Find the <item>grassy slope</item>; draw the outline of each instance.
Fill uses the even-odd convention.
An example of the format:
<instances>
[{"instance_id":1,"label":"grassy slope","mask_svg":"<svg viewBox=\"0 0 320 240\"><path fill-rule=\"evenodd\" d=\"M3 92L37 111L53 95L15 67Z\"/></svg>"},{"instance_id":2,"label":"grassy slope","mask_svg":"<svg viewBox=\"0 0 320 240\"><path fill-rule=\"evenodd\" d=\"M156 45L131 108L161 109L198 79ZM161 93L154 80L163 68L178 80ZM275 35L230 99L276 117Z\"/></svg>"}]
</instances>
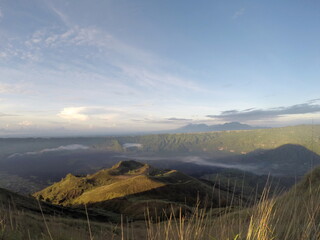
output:
<instances>
[{"instance_id":1,"label":"grassy slope","mask_svg":"<svg viewBox=\"0 0 320 240\"><path fill-rule=\"evenodd\" d=\"M116 198L123 197L137 193L151 190L152 189L164 186L164 183L154 181L146 176L142 176L140 175L107 185L101 186L85 192L72 202L75 204L86 204L105 201Z\"/></svg>"},{"instance_id":2,"label":"grassy slope","mask_svg":"<svg viewBox=\"0 0 320 240\"><path fill-rule=\"evenodd\" d=\"M270 187L270 194L278 195L284 191L289 189L295 183L295 179L292 177L274 177L266 175L256 175L249 172L245 172L233 169L229 169L219 173L209 174L202 176L202 179L209 181L220 189L225 189L233 192L237 195L240 195L242 200L250 206L255 200L261 196L266 186Z\"/></svg>"},{"instance_id":3,"label":"grassy slope","mask_svg":"<svg viewBox=\"0 0 320 240\"><path fill-rule=\"evenodd\" d=\"M34 196L41 199L51 202L55 204L66 205L72 205L76 199L84 193L88 191L99 189L104 186L111 186L111 192L113 184L129 180L144 173L148 170L148 165L145 165L131 161L129 164L122 164L120 163L114 166L110 169L105 169L93 174L86 176L76 176L69 174L59 182L52 185L39 192L35 193Z\"/></svg>"},{"instance_id":4,"label":"grassy slope","mask_svg":"<svg viewBox=\"0 0 320 240\"><path fill-rule=\"evenodd\" d=\"M298 236L302 239L320 239L320 224L319 226L320 218L320 168L317 168L308 174L287 193L277 199L275 207L275 211L278 217L278 222L275 226L278 239L294 239Z\"/></svg>"},{"instance_id":5,"label":"grassy slope","mask_svg":"<svg viewBox=\"0 0 320 240\"><path fill-rule=\"evenodd\" d=\"M160 209L166 208L171 204L185 206L194 206L199 198L203 200L207 197L210 199L208 204L215 207L228 205L231 201L237 202L238 196L232 196L232 190L227 189L225 190L213 189L212 187L194 178L173 170L160 170L153 168L146 164L142 164L134 161L126 161L118 164L111 168L102 170L94 174L83 177L77 177L70 174L59 182L52 185L41 191L34 194L35 197L55 204L76 206L85 204L89 204L91 207L104 209L130 215L143 215L146 204Z\"/></svg>"},{"instance_id":6,"label":"grassy slope","mask_svg":"<svg viewBox=\"0 0 320 240\"><path fill-rule=\"evenodd\" d=\"M299 240L320 239L320 168L316 168L306 176L287 192L280 196L271 196L267 189L263 198L258 201L254 207L243 210L235 211L231 213L227 213L218 218L212 220L206 230L211 235L218 239L232 239L239 233L239 239L254 240L258 239L269 240L273 239L290 240ZM218 228L213 226L219 226Z\"/></svg>"}]
</instances>

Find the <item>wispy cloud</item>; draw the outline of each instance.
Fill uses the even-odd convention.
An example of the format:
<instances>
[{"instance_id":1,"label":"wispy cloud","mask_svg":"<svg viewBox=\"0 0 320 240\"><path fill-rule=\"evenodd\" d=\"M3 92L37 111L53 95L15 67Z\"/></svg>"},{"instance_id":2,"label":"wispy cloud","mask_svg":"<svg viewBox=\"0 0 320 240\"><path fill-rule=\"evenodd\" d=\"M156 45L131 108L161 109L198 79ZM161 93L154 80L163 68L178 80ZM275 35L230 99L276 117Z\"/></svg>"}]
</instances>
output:
<instances>
[{"instance_id":1,"label":"wispy cloud","mask_svg":"<svg viewBox=\"0 0 320 240\"><path fill-rule=\"evenodd\" d=\"M124 73L131 78L136 80L141 86L160 89L169 89L173 86L181 89L185 89L200 92L208 92L199 86L195 82L188 80L169 74L156 71L149 70L143 67L136 67L131 66L121 65L121 68Z\"/></svg>"},{"instance_id":2,"label":"wispy cloud","mask_svg":"<svg viewBox=\"0 0 320 240\"><path fill-rule=\"evenodd\" d=\"M39 151L30 152L22 153L15 153L7 157L9 158L20 157L28 155L36 155L53 152L69 151L84 150L89 149L89 147L84 145L78 144L72 144L70 145L60 146L56 148L49 148L43 149Z\"/></svg>"},{"instance_id":3,"label":"wispy cloud","mask_svg":"<svg viewBox=\"0 0 320 240\"><path fill-rule=\"evenodd\" d=\"M25 108L30 108L33 102L40 102L43 108L50 108L55 118L84 122L92 118L98 118L97 115L87 113L81 106L91 105L116 106L125 108L130 105L139 104L146 99L157 102L160 97L165 100L157 105L173 104L186 94L208 93L209 89L204 89L197 81L188 77L177 69L175 64L152 53L128 43L125 39L120 39L111 32L102 28L88 25L84 26L74 23L72 18L61 9L55 6L55 1L46 1L49 10L48 14L56 18L52 25L42 25L33 32L14 38L8 38L5 45L0 44L0 61L11 64L0 66L0 75L12 82L18 82L20 78L34 85L33 91L37 91L37 95L27 99L27 102L21 101ZM10 94L23 92L24 88L6 83L0 84L0 93ZM104 119L108 121L112 119L118 119L118 115L127 116L127 113L107 112L99 115L99 119ZM130 115L131 118L142 118L143 114L147 115L146 110L149 106L143 106L135 110L140 113ZM169 115L163 114L162 118Z\"/></svg>"},{"instance_id":4,"label":"wispy cloud","mask_svg":"<svg viewBox=\"0 0 320 240\"><path fill-rule=\"evenodd\" d=\"M63 23L67 26L71 26L72 25L70 20L68 16L61 11L52 4L53 3L47 0L43 1L46 3L48 8L60 19L62 23Z\"/></svg>"},{"instance_id":5,"label":"wispy cloud","mask_svg":"<svg viewBox=\"0 0 320 240\"><path fill-rule=\"evenodd\" d=\"M240 8L240 9L236 11L232 17L234 19L236 19L240 17L245 14L246 9L244 8Z\"/></svg>"},{"instance_id":6,"label":"wispy cloud","mask_svg":"<svg viewBox=\"0 0 320 240\"><path fill-rule=\"evenodd\" d=\"M9 44L0 51L0 56L5 59L14 58L24 61L40 64L44 61L60 66L62 61L67 69L81 66L82 71L97 75L92 62L98 63L108 67L109 70L107 74L114 76L128 86L136 85L135 88L148 88L152 90L162 91L166 93L173 87L178 87L178 90L185 90L199 92L209 92L196 82L185 77L176 75L162 69L167 67L172 68L171 64L148 52L130 45L118 39L113 35L103 30L96 27L84 27L69 24L68 26L58 28L43 28L34 32L31 36L26 39L14 44ZM57 51L64 54L56 55Z\"/></svg>"},{"instance_id":7,"label":"wispy cloud","mask_svg":"<svg viewBox=\"0 0 320 240\"><path fill-rule=\"evenodd\" d=\"M0 117L10 117L15 116L17 115L9 114L8 114L0 112Z\"/></svg>"},{"instance_id":8,"label":"wispy cloud","mask_svg":"<svg viewBox=\"0 0 320 240\"><path fill-rule=\"evenodd\" d=\"M28 39L25 42L27 49L36 50L37 54L29 57L30 60L33 56L37 60L42 57L45 53L51 50L55 53L59 50L74 54L79 54L78 58L83 58L84 61L96 62L98 61L108 66L112 66L113 74L116 70L117 78L135 83L140 87L157 88L158 91L161 90L165 91L172 86L194 91L207 91L194 81L182 76L178 76L168 71L162 71L164 66L171 67L172 63L167 64L168 60L164 60L153 54L143 49L138 48L127 43L119 39L113 34L97 27L89 26L84 27L77 24L73 23L71 18L60 9L55 6L54 2L46 0L46 5L54 14L60 20L64 23L64 27L54 28L43 28L37 31ZM44 59L48 59L47 55Z\"/></svg>"},{"instance_id":9,"label":"wispy cloud","mask_svg":"<svg viewBox=\"0 0 320 240\"><path fill-rule=\"evenodd\" d=\"M184 118L179 118L171 117L173 118L169 118L166 120L173 121L192 121L192 119Z\"/></svg>"},{"instance_id":10,"label":"wispy cloud","mask_svg":"<svg viewBox=\"0 0 320 240\"><path fill-rule=\"evenodd\" d=\"M276 119L280 117L292 115L307 114L316 113L320 112L320 104L313 104L319 100L313 100L311 104L310 102L284 107L273 108L267 109L256 109L236 110L232 110L224 111L219 115L207 115L207 117L227 121L246 121L263 120Z\"/></svg>"}]
</instances>

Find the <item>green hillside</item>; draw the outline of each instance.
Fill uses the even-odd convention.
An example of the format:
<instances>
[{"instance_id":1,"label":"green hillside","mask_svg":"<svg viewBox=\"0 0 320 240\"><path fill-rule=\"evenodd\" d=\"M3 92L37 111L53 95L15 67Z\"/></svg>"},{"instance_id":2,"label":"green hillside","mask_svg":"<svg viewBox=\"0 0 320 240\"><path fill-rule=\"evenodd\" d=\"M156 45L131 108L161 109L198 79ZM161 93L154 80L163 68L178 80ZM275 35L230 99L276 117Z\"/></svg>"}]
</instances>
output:
<instances>
[{"instance_id":1,"label":"green hillside","mask_svg":"<svg viewBox=\"0 0 320 240\"><path fill-rule=\"evenodd\" d=\"M195 153L208 153L218 157L229 155L244 154L259 149L273 149L285 144L294 144L301 145L320 155L320 125L300 125L290 127L263 129L214 132L200 133L176 134L162 134L139 136L117 137L113 137L106 138L104 143L96 144L94 148L113 150L120 151L119 144L122 145L126 143L137 143L143 146L138 149L134 148L125 150L128 151L161 153L182 153L186 154Z\"/></svg>"}]
</instances>

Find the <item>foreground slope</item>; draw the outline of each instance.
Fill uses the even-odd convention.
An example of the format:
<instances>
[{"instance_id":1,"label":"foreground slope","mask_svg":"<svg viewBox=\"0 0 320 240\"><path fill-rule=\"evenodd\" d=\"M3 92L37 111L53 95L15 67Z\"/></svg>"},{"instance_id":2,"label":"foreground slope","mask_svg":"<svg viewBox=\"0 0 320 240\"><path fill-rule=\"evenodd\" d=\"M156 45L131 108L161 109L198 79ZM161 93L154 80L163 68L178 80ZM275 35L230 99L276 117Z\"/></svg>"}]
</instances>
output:
<instances>
[{"instance_id":1,"label":"foreground slope","mask_svg":"<svg viewBox=\"0 0 320 240\"><path fill-rule=\"evenodd\" d=\"M258 213L252 214L258 219L253 222L256 224L256 228L262 227L262 223L261 219L267 219L264 223L273 232L268 232L268 229L263 230L273 239L293 240L312 239L320 239L320 224L319 226L320 218L320 168L316 168L308 174L287 192L280 196L267 201L267 200L259 204L258 208Z\"/></svg>"},{"instance_id":2,"label":"foreground slope","mask_svg":"<svg viewBox=\"0 0 320 240\"><path fill-rule=\"evenodd\" d=\"M41 202L38 201L32 197L23 196L4 189L0 188L0 239L5 240L45 239L59 239L63 240L68 239L88 239L90 230L88 229L87 216L85 209L80 209L68 208L60 206L56 206L49 203ZM90 218L90 222L92 231L95 231L95 239L118 239L114 236L119 235L118 231L113 229L112 225L107 223L111 221L114 222L120 219L115 216L106 216L102 211L95 212L90 209L87 211Z\"/></svg>"},{"instance_id":3,"label":"foreground slope","mask_svg":"<svg viewBox=\"0 0 320 240\"><path fill-rule=\"evenodd\" d=\"M235 205L231 208L217 209L210 211L194 208L190 215L170 214L161 222L135 222L125 225L123 229L117 229L110 225L91 222L92 236L96 239L123 239L122 231L129 233L125 238L144 239L234 239L248 240L277 239L286 240L319 239L320 235L320 168L317 168L301 180L289 191L278 197L274 197L265 195L259 199L254 207L246 209ZM23 239L31 232L32 239L50 239L40 215L29 215L29 210L15 213L8 211L4 214L3 207L8 208L9 204L17 202L17 206L26 206L28 201L36 207L37 201L14 194L5 190L0 189L0 202L7 202L7 205L0 205L0 219L5 219L5 235L0 235L4 239ZM116 183L132 178L130 174L137 176L149 176L155 173L162 175L173 171L161 171L140 163L129 161L131 162L122 162L110 169L106 169L81 179L91 179L102 184L111 180L115 177L120 179L115 180ZM55 213L51 213L52 217L47 219L50 231L54 231L52 239L89 239L89 232L87 222L73 219L57 218ZM107 205L124 207L130 203L132 213L138 214L140 209L148 203L139 200L149 195L148 202L152 204L151 194L133 198L129 195L123 198L114 198L103 202L87 204L92 207L102 207ZM169 178L165 184L179 186L177 179L183 181L183 177ZM16 225L10 227L11 219ZM95 187L83 192L90 192ZM87 185L82 180L82 186ZM77 210L70 207L70 211ZM159 192L163 187L158 187ZM92 216L89 211L90 221ZM190 181L191 178L184 175ZM56 205L56 209L62 209ZM171 211L176 209L170 207ZM104 186L112 185L108 183ZM175 194L171 190L171 195ZM52 205L43 203L43 205ZM160 205L151 205L157 207ZM13 235L8 238L9 234ZM128 200L136 200L131 202Z\"/></svg>"},{"instance_id":4,"label":"foreground slope","mask_svg":"<svg viewBox=\"0 0 320 240\"><path fill-rule=\"evenodd\" d=\"M203 203L208 200L208 206L218 207L225 206L232 201L237 202L237 197L232 198L232 194L226 190L213 189L211 186L199 180L174 170L162 170L154 168L147 164L143 164L135 161L122 161L115 165L109 169L104 169L94 174L81 177L69 174L59 182L52 185L41 191L34 194L36 198L56 204L67 206L75 206L88 205L93 208L98 208L134 216L143 216L145 207L156 208L160 211L164 209L170 209L172 205L177 207L181 206L188 207L193 207L199 199Z\"/></svg>"},{"instance_id":5,"label":"foreground slope","mask_svg":"<svg viewBox=\"0 0 320 240\"><path fill-rule=\"evenodd\" d=\"M267 240L271 239L292 240L299 240L320 239L320 168L316 168L308 174L288 191L279 196L273 196L268 187L266 187L264 193L261 198L257 200L255 205L246 209L239 209L239 211L227 212L219 218L214 218L210 223L212 227L208 227L208 234L216 239L234 239L253 240L262 239Z\"/></svg>"}]
</instances>

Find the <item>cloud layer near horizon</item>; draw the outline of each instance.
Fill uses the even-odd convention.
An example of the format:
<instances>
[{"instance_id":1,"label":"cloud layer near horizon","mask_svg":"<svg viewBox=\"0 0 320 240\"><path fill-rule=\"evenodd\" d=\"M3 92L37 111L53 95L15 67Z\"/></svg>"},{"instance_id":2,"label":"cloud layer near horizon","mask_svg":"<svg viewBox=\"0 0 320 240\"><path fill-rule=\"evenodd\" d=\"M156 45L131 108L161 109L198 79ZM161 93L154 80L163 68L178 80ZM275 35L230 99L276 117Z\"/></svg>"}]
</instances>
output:
<instances>
[{"instance_id":1,"label":"cloud layer near horizon","mask_svg":"<svg viewBox=\"0 0 320 240\"><path fill-rule=\"evenodd\" d=\"M301 114L305 114L316 113L320 112L320 105L313 103L319 100L312 100L308 102L285 107L281 107L266 109L254 109L254 108L243 110L232 110L224 111L217 115L207 115L207 117L220 120L227 121L235 121L244 122L258 120L266 120L270 119L274 120L280 117Z\"/></svg>"}]
</instances>

